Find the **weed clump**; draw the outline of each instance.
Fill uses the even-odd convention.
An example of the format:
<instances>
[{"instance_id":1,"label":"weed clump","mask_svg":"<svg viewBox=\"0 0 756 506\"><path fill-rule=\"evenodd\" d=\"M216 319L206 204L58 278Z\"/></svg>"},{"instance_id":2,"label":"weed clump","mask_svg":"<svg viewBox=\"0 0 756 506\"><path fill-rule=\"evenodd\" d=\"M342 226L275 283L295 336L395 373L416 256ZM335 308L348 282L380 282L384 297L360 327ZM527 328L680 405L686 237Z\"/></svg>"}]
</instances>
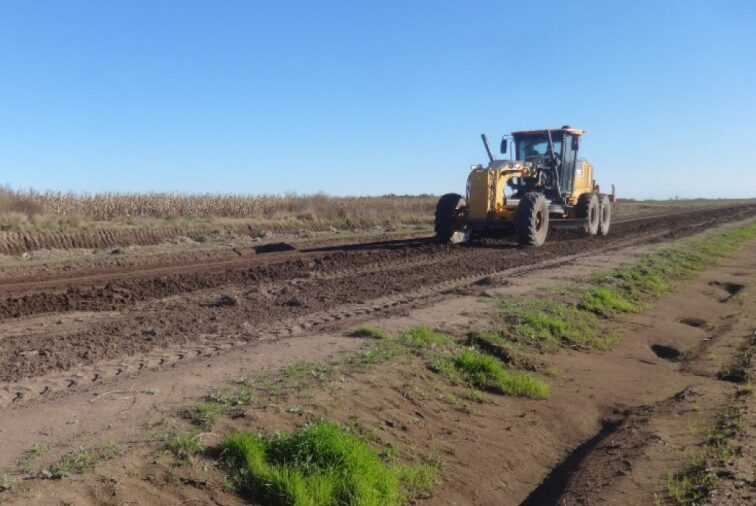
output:
<instances>
[{"instance_id":1,"label":"weed clump","mask_svg":"<svg viewBox=\"0 0 756 506\"><path fill-rule=\"evenodd\" d=\"M204 450L199 441L198 435L190 432L180 432L176 430L172 430L163 436L162 441L165 449L173 453L175 457L182 460L185 460L192 456L200 453Z\"/></svg>"},{"instance_id":2,"label":"weed clump","mask_svg":"<svg viewBox=\"0 0 756 506\"><path fill-rule=\"evenodd\" d=\"M399 336L399 340L402 345L417 353L439 345L449 344L451 340L447 335L432 331L426 327L415 327L404 333Z\"/></svg>"},{"instance_id":3,"label":"weed clump","mask_svg":"<svg viewBox=\"0 0 756 506\"><path fill-rule=\"evenodd\" d=\"M579 308L604 317L608 317L618 313L634 312L641 308L638 304L629 300L618 290L605 287L596 287L589 290L584 294L580 303Z\"/></svg>"},{"instance_id":4,"label":"weed clump","mask_svg":"<svg viewBox=\"0 0 756 506\"><path fill-rule=\"evenodd\" d=\"M717 483L717 467L722 467L734 456L742 453L742 445L738 442L744 432L743 421L743 399L736 393L718 415L716 424L710 431L706 442L701 451L696 455L692 464L682 471L668 476L667 487L670 497L678 504L682 506L701 504L706 504Z\"/></svg>"},{"instance_id":5,"label":"weed clump","mask_svg":"<svg viewBox=\"0 0 756 506\"><path fill-rule=\"evenodd\" d=\"M369 365L386 362L398 356L404 355L409 352L417 355L421 355L428 350L437 346L445 345L452 342L451 338L443 334L431 330L426 327L421 326L412 328L396 337L391 336L385 332L367 327L363 327L352 334L356 336L358 332L363 336L378 339L378 342L359 353L349 361L353 364L362 365Z\"/></svg>"},{"instance_id":6,"label":"weed clump","mask_svg":"<svg viewBox=\"0 0 756 506\"><path fill-rule=\"evenodd\" d=\"M441 358L433 362L431 368L447 376L451 380L458 383L466 383L478 389L491 391L502 394L535 399L544 399L550 397L550 388L546 383L523 373L509 371L505 370L497 359L472 349L466 349L450 357Z\"/></svg>"},{"instance_id":7,"label":"weed clump","mask_svg":"<svg viewBox=\"0 0 756 506\"><path fill-rule=\"evenodd\" d=\"M194 425L204 430L211 430L216 421L225 413L227 409L225 405L212 402L201 402L184 408L180 411L180 415Z\"/></svg>"},{"instance_id":8,"label":"weed clump","mask_svg":"<svg viewBox=\"0 0 756 506\"><path fill-rule=\"evenodd\" d=\"M13 478L7 473L2 473L4 474L0 474L0 492L13 489L15 483Z\"/></svg>"},{"instance_id":9,"label":"weed clump","mask_svg":"<svg viewBox=\"0 0 756 506\"><path fill-rule=\"evenodd\" d=\"M42 477L49 479L60 479L72 473L81 473L92 468L102 460L103 456L91 451L82 449L65 455L62 459L46 468L41 471Z\"/></svg>"},{"instance_id":10,"label":"weed clump","mask_svg":"<svg viewBox=\"0 0 756 506\"><path fill-rule=\"evenodd\" d=\"M523 344L509 339L507 335L502 333L482 332L477 331L469 333L468 344L479 349L485 353L493 356L513 367L519 369L533 371L545 368L547 364L544 360L537 358L533 353L529 352Z\"/></svg>"},{"instance_id":11,"label":"weed clump","mask_svg":"<svg viewBox=\"0 0 756 506\"><path fill-rule=\"evenodd\" d=\"M387 506L404 504L420 489L428 489L435 480L433 471L423 466L419 467L390 466L381 460L378 452L361 439L328 422L320 422L287 434L281 434L271 437L249 432L237 432L229 434L219 448L222 460L232 472L235 485L242 491L261 501L276 505L298 505L317 506L336 505Z\"/></svg>"},{"instance_id":12,"label":"weed clump","mask_svg":"<svg viewBox=\"0 0 756 506\"><path fill-rule=\"evenodd\" d=\"M533 297L518 299L503 299L499 303L507 318L503 332L520 340L552 345L580 346L601 349L607 349L614 338L613 333L599 325L599 316L572 303L560 300L561 295L553 295L554 298L544 297Z\"/></svg>"}]
</instances>

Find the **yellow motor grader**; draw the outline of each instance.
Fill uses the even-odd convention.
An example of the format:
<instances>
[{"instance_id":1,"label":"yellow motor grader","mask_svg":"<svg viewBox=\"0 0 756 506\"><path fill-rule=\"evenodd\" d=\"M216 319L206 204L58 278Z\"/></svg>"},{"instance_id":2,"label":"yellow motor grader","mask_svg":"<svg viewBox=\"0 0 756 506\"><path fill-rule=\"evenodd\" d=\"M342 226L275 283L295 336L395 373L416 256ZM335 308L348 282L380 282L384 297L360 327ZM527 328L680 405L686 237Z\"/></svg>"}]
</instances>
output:
<instances>
[{"instance_id":1,"label":"yellow motor grader","mask_svg":"<svg viewBox=\"0 0 756 506\"><path fill-rule=\"evenodd\" d=\"M567 228L578 229L589 235L609 233L612 205L615 199L613 184L611 194L601 193L594 179L593 166L578 156L580 140L585 131L567 126L557 129L518 131L502 138L500 152L504 155L511 145L510 160L495 160L485 133L481 135L489 160L488 166L474 165L468 177L466 196L453 193L443 195L438 202L435 215L435 231L437 239L442 242L464 242L480 236L514 232L520 245L541 246L546 239L549 228Z\"/></svg>"}]
</instances>

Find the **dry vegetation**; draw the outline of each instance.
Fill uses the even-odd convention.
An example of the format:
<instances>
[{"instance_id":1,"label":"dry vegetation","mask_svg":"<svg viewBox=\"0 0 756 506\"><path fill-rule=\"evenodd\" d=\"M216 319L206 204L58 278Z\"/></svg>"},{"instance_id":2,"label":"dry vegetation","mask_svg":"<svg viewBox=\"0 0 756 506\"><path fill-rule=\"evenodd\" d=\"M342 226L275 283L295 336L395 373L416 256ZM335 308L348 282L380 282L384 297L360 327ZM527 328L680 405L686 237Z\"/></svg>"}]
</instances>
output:
<instances>
[{"instance_id":1,"label":"dry vegetation","mask_svg":"<svg viewBox=\"0 0 756 506\"><path fill-rule=\"evenodd\" d=\"M135 224L158 220L252 220L259 223L288 221L301 223L302 227L315 229L330 226L340 226L352 228L387 224L419 224L430 223L437 198L429 195L413 196L386 195L373 197L358 196L336 197L320 193L309 195L242 195L151 193L139 194L115 193L82 194L54 192L18 191L0 187L0 230L13 231L58 230L104 222Z\"/></svg>"},{"instance_id":2,"label":"dry vegetation","mask_svg":"<svg viewBox=\"0 0 756 506\"><path fill-rule=\"evenodd\" d=\"M327 230L331 226L341 229L363 229L376 226L431 225L437 199L434 195L332 196L321 193L306 195L293 194L277 195L147 193L107 193L85 194L54 192L20 191L0 186L0 231L27 232L60 231L80 229L123 227L145 227L168 224L192 227L198 224L231 225L252 225L255 229L279 232ZM719 205L736 202L732 200L689 200L639 201L621 199L615 211L617 216L648 214L671 208L693 205Z\"/></svg>"}]
</instances>

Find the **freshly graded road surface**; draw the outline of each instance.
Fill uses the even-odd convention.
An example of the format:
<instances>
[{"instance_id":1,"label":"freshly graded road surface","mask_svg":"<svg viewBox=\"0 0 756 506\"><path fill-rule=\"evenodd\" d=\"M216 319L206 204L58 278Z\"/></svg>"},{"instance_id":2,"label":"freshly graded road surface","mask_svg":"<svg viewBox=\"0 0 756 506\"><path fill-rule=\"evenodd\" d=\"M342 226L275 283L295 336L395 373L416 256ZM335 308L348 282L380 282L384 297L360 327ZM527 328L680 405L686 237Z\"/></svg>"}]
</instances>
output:
<instances>
[{"instance_id":1,"label":"freshly graded road surface","mask_svg":"<svg viewBox=\"0 0 756 506\"><path fill-rule=\"evenodd\" d=\"M711 227L756 216L754 203L670 212L660 215L626 218L613 224L609 236L585 238L573 233L553 233L542 248L519 248L509 239L488 240L469 245L440 245L427 238L341 244L332 240L294 250L272 248L272 252L237 251L225 256L165 259L158 265L144 265L125 258L117 265L30 269L15 277L0 276L0 406L36 398L87 382L96 382L113 375L132 374L144 369L170 365L194 356L221 353L256 340L291 335L313 329L337 330L349 324L350 318L371 313L400 312L429 298L443 296L444 291L492 275L524 275L530 270L547 267L600 250L613 249L694 234Z\"/></svg>"}]
</instances>

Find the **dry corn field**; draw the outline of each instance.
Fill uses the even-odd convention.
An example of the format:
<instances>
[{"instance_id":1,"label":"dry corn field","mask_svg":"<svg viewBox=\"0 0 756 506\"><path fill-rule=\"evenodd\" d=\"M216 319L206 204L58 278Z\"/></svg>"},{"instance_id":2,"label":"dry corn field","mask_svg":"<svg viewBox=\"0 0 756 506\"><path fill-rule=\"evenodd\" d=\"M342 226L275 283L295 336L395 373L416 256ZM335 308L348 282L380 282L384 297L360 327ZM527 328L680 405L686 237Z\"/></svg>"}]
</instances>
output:
<instances>
[{"instance_id":1,"label":"dry corn field","mask_svg":"<svg viewBox=\"0 0 756 506\"><path fill-rule=\"evenodd\" d=\"M91 222L116 221L127 222L134 219L157 220L198 219L247 219L265 221L298 221L306 228L307 223L355 228L384 224L388 222L409 224L430 223L437 197L429 196L353 196L337 197L324 194L302 195L242 195L151 193L140 194L116 193L82 194L53 192L17 191L0 188L0 229L8 231L63 229Z\"/></svg>"}]
</instances>

